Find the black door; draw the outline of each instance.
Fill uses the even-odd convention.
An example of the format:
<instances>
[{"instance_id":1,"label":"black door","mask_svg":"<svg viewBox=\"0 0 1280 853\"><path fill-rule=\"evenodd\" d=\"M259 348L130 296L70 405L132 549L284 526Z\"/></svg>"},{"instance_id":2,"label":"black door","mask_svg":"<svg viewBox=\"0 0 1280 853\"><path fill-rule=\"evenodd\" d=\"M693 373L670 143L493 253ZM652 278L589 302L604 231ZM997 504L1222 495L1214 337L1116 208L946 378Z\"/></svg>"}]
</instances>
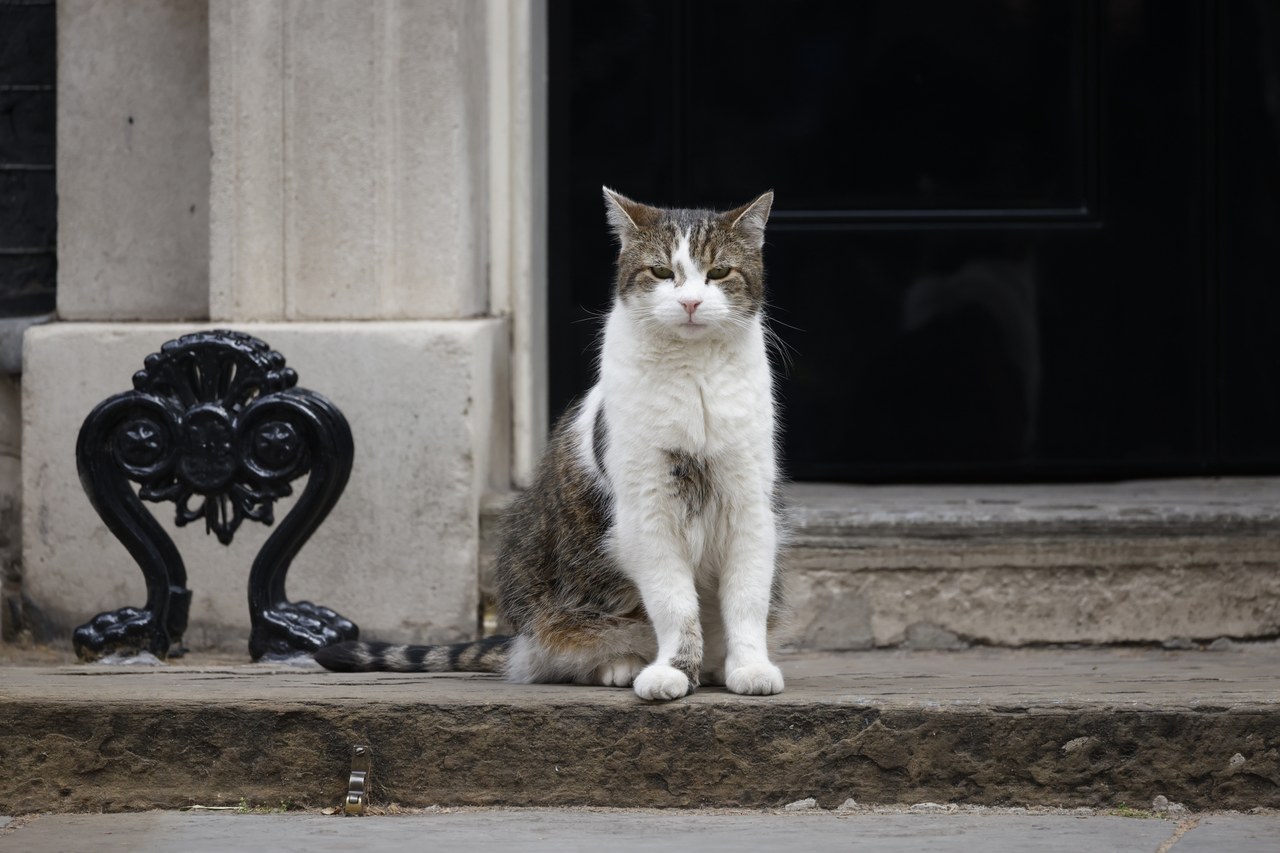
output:
<instances>
[{"instance_id":1,"label":"black door","mask_svg":"<svg viewBox=\"0 0 1280 853\"><path fill-rule=\"evenodd\" d=\"M777 191L766 251L773 324L790 351L781 385L787 470L798 479L878 481L1103 478L1280 470L1280 209L1280 5L1271 2L994 0L880 0L876 2L580 2L550 3L551 109L551 385L553 413L591 384L597 315L608 306L613 251L604 224L600 185L661 205L729 207L769 187Z\"/></svg>"}]
</instances>

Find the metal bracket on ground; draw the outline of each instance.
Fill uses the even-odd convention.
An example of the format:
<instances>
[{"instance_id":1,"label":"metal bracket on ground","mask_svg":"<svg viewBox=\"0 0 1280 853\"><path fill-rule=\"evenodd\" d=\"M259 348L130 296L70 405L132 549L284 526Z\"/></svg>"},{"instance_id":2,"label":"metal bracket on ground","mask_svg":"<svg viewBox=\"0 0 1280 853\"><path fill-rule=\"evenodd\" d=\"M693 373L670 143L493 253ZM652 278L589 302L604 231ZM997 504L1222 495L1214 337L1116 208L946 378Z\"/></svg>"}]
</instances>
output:
<instances>
[{"instance_id":1,"label":"metal bracket on ground","mask_svg":"<svg viewBox=\"0 0 1280 853\"><path fill-rule=\"evenodd\" d=\"M76 449L79 476L96 511L137 562L146 580L146 605L101 613L74 632L74 645L80 658L91 661L108 654L135 655L144 651L161 658L180 656L192 598L183 561L173 540L141 502L174 502L178 527L197 521L227 546L244 520L273 525L275 501L292 494L291 482L306 476L306 487L260 550L249 571L250 653L255 661L267 655L292 656L358 637L358 626L328 607L285 598L285 578L293 558L334 507L348 480L355 452L346 418L326 397L297 386L297 373L264 342L238 331L218 330L188 334L164 344L133 377L134 389L105 399L84 419Z\"/></svg>"},{"instance_id":2,"label":"metal bracket on ground","mask_svg":"<svg viewBox=\"0 0 1280 853\"><path fill-rule=\"evenodd\" d=\"M367 746L357 745L352 747L351 770L343 810L345 815L365 815L368 804L368 790L371 761L371 752Z\"/></svg>"}]
</instances>

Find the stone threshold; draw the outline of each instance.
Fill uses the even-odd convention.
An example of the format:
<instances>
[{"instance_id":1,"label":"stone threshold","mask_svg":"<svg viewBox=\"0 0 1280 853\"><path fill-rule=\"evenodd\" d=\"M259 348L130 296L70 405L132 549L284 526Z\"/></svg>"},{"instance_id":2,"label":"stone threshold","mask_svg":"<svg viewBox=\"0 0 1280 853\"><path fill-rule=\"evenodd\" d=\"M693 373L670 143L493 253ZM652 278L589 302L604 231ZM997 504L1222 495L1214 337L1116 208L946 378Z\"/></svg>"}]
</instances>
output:
<instances>
[{"instance_id":1,"label":"stone threshold","mask_svg":"<svg viewBox=\"0 0 1280 853\"><path fill-rule=\"evenodd\" d=\"M921 538L954 538L977 535L1045 535L1065 532L1086 535L1166 536L1173 528L1182 535L1280 531L1280 477L1238 477L1123 481L1111 483L993 484L963 485L893 485L871 486L822 483L791 483L787 495L794 516L796 544L812 548L852 534L869 537L906 536Z\"/></svg>"},{"instance_id":2,"label":"stone threshold","mask_svg":"<svg viewBox=\"0 0 1280 853\"><path fill-rule=\"evenodd\" d=\"M1143 807L1159 795L1194 810L1280 808L1280 679L1274 642L1210 652L1143 648L977 649L955 652L886 651L782 657L789 689L777 697L740 697L712 687L670 704L643 704L629 690L558 685L509 685L484 675L332 674L309 666L200 664L198 655L184 665L11 667L0 669L0 813L122 811L202 805L331 806L342 799L355 743L372 749L372 803L380 806L458 805L776 808L810 796L830 810L851 797L860 803L963 803L994 806Z\"/></svg>"},{"instance_id":3,"label":"stone threshold","mask_svg":"<svg viewBox=\"0 0 1280 853\"><path fill-rule=\"evenodd\" d=\"M1160 480L1099 484L924 486L865 486L794 484L790 493L794 524L793 544L787 560L793 613L791 641L801 649L851 649L881 647L961 648L971 644L995 645L1147 643L1189 645L1221 638L1265 638L1280 635L1280 478Z\"/></svg>"}]
</instances>

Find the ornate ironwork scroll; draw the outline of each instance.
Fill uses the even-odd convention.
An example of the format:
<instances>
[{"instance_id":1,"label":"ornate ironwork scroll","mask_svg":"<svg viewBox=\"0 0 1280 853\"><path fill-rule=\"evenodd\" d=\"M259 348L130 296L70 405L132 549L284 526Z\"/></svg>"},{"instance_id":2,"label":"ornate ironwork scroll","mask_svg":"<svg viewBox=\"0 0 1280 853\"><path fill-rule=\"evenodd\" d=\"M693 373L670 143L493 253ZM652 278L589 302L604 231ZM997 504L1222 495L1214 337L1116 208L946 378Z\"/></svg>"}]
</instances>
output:
<instances>
[{"instance_id":1,"label":"ornate ironwork scroll","mask_svg":"<svg viewBox=\"0 0 1280 853\"><path fill-rule=\"evenodd\" d=\"M275 501L292 493L291 482L309 474L303 493L257 554L248 577L252 657L314 651L326 645L358 637L358 626L331 610L305 601L289 602L284 581L293 558L334 507L347 483L355 451L349 427L341 412L322 395L297 387L297 374L265 342L239 332L218 330L187 335L164 344L133 377L134 390L110 397L93 409L82 426L76 447L80 479L96 511L137 562L146 580L146 604L102 613L75 631L73 640L78 656L89 661L109 653L135 654L146 650L160 658L181 656L191 600L184 563L172 540L141 502L175 502L177 526L199 522L227 546L244 520L273 524Z\"/></svg>"}]
</instances>

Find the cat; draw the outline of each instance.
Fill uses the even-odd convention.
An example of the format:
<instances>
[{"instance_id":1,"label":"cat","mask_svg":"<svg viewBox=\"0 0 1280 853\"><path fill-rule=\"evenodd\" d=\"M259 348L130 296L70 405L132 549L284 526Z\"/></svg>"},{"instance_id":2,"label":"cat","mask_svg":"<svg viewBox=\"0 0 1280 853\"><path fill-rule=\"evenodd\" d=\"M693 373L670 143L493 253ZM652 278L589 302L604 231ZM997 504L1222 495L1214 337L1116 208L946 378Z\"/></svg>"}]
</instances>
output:
<instances>
[{"instance_id":1,"label":"cat","mask_svg":"<svg viewBox=\"0 0 1280 853\"><path fill-rule=\"evenodd\" d=\"M785 688L782 673L769 657L768 636L778 617L781 595L777 559L781 537L772 374L767 352L762 248L773 192L728 212L655 208L629 199L605 187L607 219L619 244L613 304L606 318L596 385L559 420L532 485L510 507L495 568L500 612L515 634L437 647L355 642L328 647L315 654L322 666L339 671L501 671L510 682L569 682L627 687L646 700L673 700L691 693L699 684L722 684L736 694L777 694Z\"/></svg>"}]
</instances>

